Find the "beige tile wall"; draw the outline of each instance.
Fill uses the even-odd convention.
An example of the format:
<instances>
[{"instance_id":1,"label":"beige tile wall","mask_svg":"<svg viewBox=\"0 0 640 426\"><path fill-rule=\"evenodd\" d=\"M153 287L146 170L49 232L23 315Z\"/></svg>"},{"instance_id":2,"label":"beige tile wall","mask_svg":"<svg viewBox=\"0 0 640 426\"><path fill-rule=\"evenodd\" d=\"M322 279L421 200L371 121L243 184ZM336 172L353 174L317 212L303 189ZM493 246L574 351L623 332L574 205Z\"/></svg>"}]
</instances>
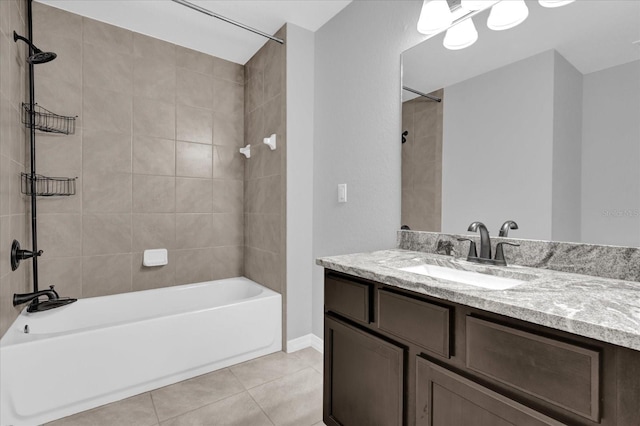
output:
<instances>
[{"instance_id":1,"label":"beige tile wall","mask_svg":"<svg viewBox=\"0 0 640 426\"><path fill-rule=\"evenodd\" d=\"M269 40L246 64L245 129L246 143L251 143L251 157L246 163L244 179L245 189L244 203L245 221L245 275L249 278L261 283L281 293L286 298L285 252L286 230L286 98L285 88L286 51L284 46ZM277 149L273 152L263 143L263 139L274 133L277 135ZM281 38L286 38L286 26L275 34Z\"/></svg>"},{"instance_id":2,"label":"beige tile wall","mask_svg":"<svg viewBox=\"0 0 640 426\"><path fill-rule=\"evenodd\" d=\"M26 62L28 47L22 42L13 42L13 30L22 35L27 36L26 19L27 15L26 0L0 0L0 335L4 334L19 312L11 303L13 293L22 293L30 291L31 262L25 261L17 271L11 272L10 253L11 244L14 239L19 240L23 248L30 248L30 233L25 229L29 222L26 220L27 208L26 198L20 195L20 173L25 170L26 157L25 148L28 143L28 133L21 123L21 102L28 100L28 89L27 84L28 66Z\"/></svg>"},{"instance_id":3,"label":"beige tile wall","mask_svg":"<svg viewBox=\"0 0 640 426\"><path fill-rule=\"evenodd\" d=\"M402 114L402 131L409 131L406 143L402 144L402 196L401 217L402 225L407 225L413 230L440 232L441 228L442 149L443 103L434 102L422 97L417 98L403 103ZM431 93L438 97L443 98L443 89Z\"/></svg>"},{"instance_id":4,"label":"beige tile wall","mask_svg":"<svg viewBox=\"0 0 640 426\"><path fill-rule=\"evenodd\" d=\"M55 61L36 67L36 102L62 115L78 115L75 135L37 134L37 172L51 176L78 176L76 196L38 198L39 245L45 252L40 261L41 286L54 284L64 296L89 297L244 275L285 295L286 166L285 47L269 41L245 67L34 2L34 43L59 55ZM10 39L12 28L25 25L25 0L1 0L0 132L0 237L2 254L0 264L0 333L4 333L19 311L10 305L12 293L30 291L30 263L10 274L8 250L14 237L28 243L27 199L19 194L19 172L24 170L26 132L19 122L19 105L26 95L25 53ZM169 248L169 265L158 268L142 268L142 250L160 247ZM261 141L273 133L278 134L278 150L270 151ZM237 151L246 143L252 143L252 158L246 161ZM284 26L276 35L285 38Z\"/></svg>"},{"instance_id":5,"label":"beige tile wall","mask_svg":"<svg viewBox=\"0 0 640 426\"><path fill-rule=\"evenodd\" d=\"M40 261L41 286L53 284L66 296L89 297L244 275L244 231L243 202L245 161L238 151L244 141L244 66L233 63L34 2L34 42L43 49L58 52L57 60L38 67L36 73L36 100L45 107L61 114L78 116L75 136L38 134L38 173L56 176L77 176L77 195L69 197L39 199L39 245L45 252ZM169 266L151 268L142 267L142 250L161 247L169 249Z\"/></svg>"}]
</instances>

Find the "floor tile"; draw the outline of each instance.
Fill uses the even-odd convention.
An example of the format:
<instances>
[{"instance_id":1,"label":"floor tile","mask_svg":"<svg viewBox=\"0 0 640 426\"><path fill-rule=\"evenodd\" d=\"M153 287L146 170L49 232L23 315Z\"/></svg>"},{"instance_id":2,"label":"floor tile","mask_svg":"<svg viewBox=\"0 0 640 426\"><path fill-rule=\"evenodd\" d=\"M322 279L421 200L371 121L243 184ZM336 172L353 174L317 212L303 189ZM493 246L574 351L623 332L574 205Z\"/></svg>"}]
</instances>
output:
<instances>
[{"instance_id":1,"label":"floor tile","mask_svg":"<svg viewBox=\"0 0 640 426\"><path fill-rule=\"evenodd\" d=\"M235 394L241 393L244 389L242 385L234 375L227 369L223 369L156 390L151 392L152 397L158 416L161 421L177 416L220 400Z\"/></svg>"},{"instance_id":2,"label":"floor tile","mask_svg":"<svg viewBox=\"0 0 640 426\"><path fill-rule=\"evenodd\" d=\"M251 388L301 370L309 365L297 356L280 352L279 352L239 364L230 368L233 373L247 389Z\"/></svg>"},{"instance_id":3,"label":"floor tile","mask_svg":"<svg viewBox=\"0 0 640 426\"><path fill-rule=\"evenodd\" d=\"M50 426L103 426L116 425L139 426L148 426L157 425L158 421L151 398L150 393L145 393L91 410L76 414L47 424Z\"/></svg>"},{"instance_id":4,"label":"floor tile","mask_svg":"<svg viewBox=\"0 0 640 426\"><path fill-rule=\"evenodd\" d=\"M313 425L322 419L322 375L312 368L308 368L249 390L251 395L273 422L277 426L292 426Z\"/></svg>"},{"instance_id":5,"label":"floor tile","mask_svg":"<svg viewBox=\"0 0 640 426\"><path fill-rule=\"evenodd\" d=\"M313 368L320 373L324 372L323 371L323 354L311 347L309 347L292 353L297 356L309 366Z\"/></svg>"},{"instance_id":6,"label":"floor tile","mask_svg":"<svg viewBox=\"0 0 640 426\"><path fill-rule=\"evenodd\" d=\"M163 426L256 426L273 426L273 424L249 394L247 391L241 393L166 421L161 424Z\"/></svg>"}]
</instances>

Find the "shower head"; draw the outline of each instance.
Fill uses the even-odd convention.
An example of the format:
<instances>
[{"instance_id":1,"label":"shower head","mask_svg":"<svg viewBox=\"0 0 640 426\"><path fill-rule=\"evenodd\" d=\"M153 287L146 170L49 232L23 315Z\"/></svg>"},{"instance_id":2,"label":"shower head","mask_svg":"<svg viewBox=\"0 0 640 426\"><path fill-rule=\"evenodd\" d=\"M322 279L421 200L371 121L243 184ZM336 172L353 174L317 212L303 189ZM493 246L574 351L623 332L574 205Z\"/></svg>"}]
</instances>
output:
<instances>
[{"instance_id":1,"label":"shower head","mask_svg":"<svg viewBox=\"0 0 640 426\"><path fill-rule=\"evenodd\" d=\"M33 51L33 55L32 55L27 58L27 62L31 64L40 64L52 61L58 56L52 52L44 52L38 48L26 38L19 35L14 31L13 34L14 41L22 40L30 46Z\"/></svg>"},{"instance_id":2,"label":"shower head","mask_svg":"<svg viewBox=\"0 0 640 426\"><path fill-rule=\"evenodd\" d=\"M53 60L57 57L56 53L52 52L43 52L38 50L40 49L34 49L35 51L34 55L33 55L28 58L27 57L27 62L31 63L32 64L40 64L52 61Z\"/></svg>"}]
</instances>

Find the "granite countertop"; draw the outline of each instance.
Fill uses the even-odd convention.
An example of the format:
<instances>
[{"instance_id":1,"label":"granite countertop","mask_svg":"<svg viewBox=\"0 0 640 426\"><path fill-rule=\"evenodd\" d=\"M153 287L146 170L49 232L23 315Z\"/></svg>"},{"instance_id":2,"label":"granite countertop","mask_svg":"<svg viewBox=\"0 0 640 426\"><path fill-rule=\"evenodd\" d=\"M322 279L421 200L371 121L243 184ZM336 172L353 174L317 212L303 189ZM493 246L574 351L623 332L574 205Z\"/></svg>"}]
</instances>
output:
<instances>
[{"instance_id":1,"label":"granite countertop","mask_svg":"<svg viewBox=\"0 0 640 426\"><path fill-rule=\"evenodd\" d=\"M399 249L318 258L315 263L326 268L476 308L633 349L640 350L640 282L603 278L551 270L509 265L505 267L479 265L449 256ZM397 269L426 263L505 277L524 278L526 282L508 290L494 290L468 285L403 271Z\"/></svg>"}]
</instances>

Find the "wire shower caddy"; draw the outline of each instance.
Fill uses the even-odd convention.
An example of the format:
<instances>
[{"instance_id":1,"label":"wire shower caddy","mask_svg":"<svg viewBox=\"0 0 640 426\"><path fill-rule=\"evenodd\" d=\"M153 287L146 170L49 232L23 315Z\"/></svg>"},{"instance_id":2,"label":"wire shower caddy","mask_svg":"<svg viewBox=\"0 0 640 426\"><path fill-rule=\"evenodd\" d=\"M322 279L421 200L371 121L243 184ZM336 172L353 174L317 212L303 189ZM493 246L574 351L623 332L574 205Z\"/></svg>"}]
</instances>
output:
<instances>
[{"instance_id":1,"label":"wire shower caddy","mask_svg":"<svg viewBox=\"0 0 640 426\"><path fill-rule=\"evenodd\" d=\"M32 175L28 173L21 173L21 193L26 195L47 196L68 196L75 195L76 191L76 178L60 177L50 177L37 174ZM32 181L35 182L35 190L32 194Z\"/></svg>"},{"instance_id":2,"label":"wire shower caddy","mask_svg":"<svg viewBox=\"0 0 640 426\"><path fill-rule=\"evenodd\" d=\"M56 133L68 135L75 133L75 125L76 117L56 114L36 104L33 105L33 112L30 108L30 104L26 103L22 103L22 108L23 112L22 117L22 123L28 128L33 128L40 131L50 133ZM31 122L33 116L33 123Z\"/></svg>"}]
</instances>

